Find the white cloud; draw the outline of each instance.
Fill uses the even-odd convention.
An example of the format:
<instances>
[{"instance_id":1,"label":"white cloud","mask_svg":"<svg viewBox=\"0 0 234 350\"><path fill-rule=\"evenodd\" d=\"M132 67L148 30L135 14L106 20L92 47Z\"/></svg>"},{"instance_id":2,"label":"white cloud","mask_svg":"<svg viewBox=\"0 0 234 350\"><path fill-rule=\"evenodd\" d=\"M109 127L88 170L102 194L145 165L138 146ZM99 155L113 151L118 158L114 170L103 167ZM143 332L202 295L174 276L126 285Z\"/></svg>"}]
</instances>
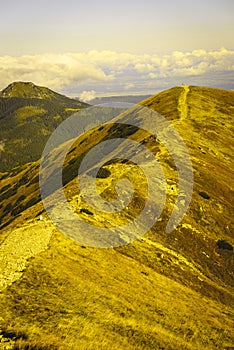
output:
<instances>
[{"instance_id":1,"label":"white cloud","mask_svg":"<svg viewBox=\"0 0 234 350\"><path fill-rule=\"evenodd\" d=\"M91 62L77 59L70 54L58 55L53 55L45 54L47 55L23 56L18 57L6 56L0 57L0 71L2 84L6 85L13 81L23 80L24 81L32 81L37 84L49 86L54 89L60 89L75 82L78 86L82 82L87 80L94 81L106 81L111 78L102 69Z\"/></svg>"},{"instance_id":2,"label":"white cloud","mask_svg":"<svg viewBox=\"0 0 234 350\"><path fill-rule=\"evenodd\" d=\"M81 101L88 102L95 98L96 96L96 92L93 90L89 91L84 91L80 94L79 98Z\"/></svg>"},{"instance_id":3,"label":"white cloud","mask_svg":"<svg viewBox=\"0 0 234 350\"><path fill-rule=\"evenodd\" d=\"M133 83L127 83L126 85L125 83L124 90L126 90L127 91L132 89L133 90L135 86Z\"/></svg>"},{"instance_id":4,"label":"white cloud","mask_svg":"<svg viewBox=\"0 0 234 350\"><path fill-rule=\"evenodd\" d=\"M136 71L138 71L140 73L150 72L154 71L156 67L153 64L149 63L137 63L135 66Z\"/></svg>"},{"instance_id":5,"label":"white cloud","mask_svg":"<svg viewBox=\"0 0 234 350\"><path fill-rule=\"evenodd\" d=\"M202 81L215 72L219 72L220 80L222 73L225 81L227 72L233 72L234 68L234 51L221 48L220 50L212 51L207 51L202 49L189 52L174 51L170 54L160 56L158 55L119 53L112 51L90 51L86 53L49 54L39 55L25 55L17 57L9 56L4 56L0 57L0 64L1 88L3 88L13 81L31 81L37 84L47 86L58 91L73 91L73 95L83 93L86 100L94 89L98 92L115 91L123 91L134 86L136 90L144 91L149 81L155 81L155 86L158 85L157 79L165 79L168 85L179 82L179 77L186 77L193 83L192 77L197 78L202 75ZM210 85L208 80L205 85Z\"/></svg>"}]
</instances>

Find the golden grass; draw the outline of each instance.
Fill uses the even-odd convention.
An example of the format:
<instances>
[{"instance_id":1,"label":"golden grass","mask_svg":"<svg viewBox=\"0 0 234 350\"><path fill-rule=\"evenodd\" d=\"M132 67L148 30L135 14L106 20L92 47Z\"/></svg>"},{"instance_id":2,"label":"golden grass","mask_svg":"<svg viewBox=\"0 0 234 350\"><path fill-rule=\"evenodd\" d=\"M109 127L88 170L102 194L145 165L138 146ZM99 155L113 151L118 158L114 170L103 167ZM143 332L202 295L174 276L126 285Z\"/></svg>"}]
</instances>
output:
<instances>
[{"instance_id":1,"label":"golden grass","mask_svg":"<svg viewBox=\"0 0 234 350\"><path fill-rule=\"evenodd\" d=\"M20 109L19 107L15 113L16 115L17 121L21 121L30 117L40 116L46 113L47 111L42 108L41 108L37 106L26 106L21 108Z\"/></svg>"},{"instance_id":2,"label":"golden grass","mask_svg":"<svg viewBox=\"0 0 234 350\"><path fill-rule=\"evenodd\" d=\"M219 250L216 245L217 239L224 238L233 244L230 221L232 210L232 191L230 162L231 156L231 112L232 94L190 87L186 97L187 109L182 109L184 119L180 120L181 109L178 111L178 101L185 90L181 87L164 92L147 100L146 104L165 113L181 134L189 149L194 168L194 191L190 207L181 224L171 235L165 235L164 230L177 193L177 179L174 164L163 148L155 146L167 178L168 198L160 220L144 238L126 246L115 249L98 249L82 246L70 240L54 229L53 225L44 217L43 224L35 218L43 208L41 203L26 210L6 228L2 236L6 238L17 225L22 226L14 233L23 240L30 234L36 238L46 225L49 235L53 233L48 250L31 258L23 276L3 291L0 297L0 329L26 335L14 342L15 349L110 350L177 349L222 349L234 347L234 311L233 275L234 257L233 252ZM78 211L75 172L81 156L90 147L109 135L107 126L98 134L97 130L88 133L67 157L64 174L70 182L66 189L66 194L74 211ZM131 165L126 165L124 170L118 163L105 166L112 173L108 178L97 180L98 189L107 199L114 195L115 176L120 177L130 172L143 198L146 190L141 185L144 177ZM12 197L6 198L8 204L24 192L28 193L29 198L22 200L22 204L39 193L37 184L33 183L28 187L21 185ZM27 166L22 173L3 180L3 186L17 184L31 167ZM147 138L140 131L131 136L138 141ZM90 220L101 225L101 217L95 212ZM51 177L56 168L56 155L51 161ZM199 195L199 191L206 191L211 198L207 201ZM124 215L114 218L117 224L127 219ZM37 175L36 163L31 172L33 178ZM227 128L222 127L225 120ZM10 218L10 211L6 219Z\"/></svg>"},{"instance_id":3,"label":"golden grass","mask_svg":"<svg viewBox=\"0 0 234 350\"><path fill-rule=\"evenodd\" d=\"M220 349L226 346L233 346L234 339L233 328L233 314L231 308L211 299L201 296L201 294L158 273L157 266L153 269L143 265L135 259L129 257L113 249L83 248L57 232L53 237L49 250L35 257L30 263L22 278L2 293L0 303L2 312L1 316L4 321L0 327L26 334L28 339L15 341L19 349L25 349L26 344L41 346L51 349L52 345L57 349L161 349ZM138 256L148 246L143 242L134 245Z\"/></svg>"}]
</instances>

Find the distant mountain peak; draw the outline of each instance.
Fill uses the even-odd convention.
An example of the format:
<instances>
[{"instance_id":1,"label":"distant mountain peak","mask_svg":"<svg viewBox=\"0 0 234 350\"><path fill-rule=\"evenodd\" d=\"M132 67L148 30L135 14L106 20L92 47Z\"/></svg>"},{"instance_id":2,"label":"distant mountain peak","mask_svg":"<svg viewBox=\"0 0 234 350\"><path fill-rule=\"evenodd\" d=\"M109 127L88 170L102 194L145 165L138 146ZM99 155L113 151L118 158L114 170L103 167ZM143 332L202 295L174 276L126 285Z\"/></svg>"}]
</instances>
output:
<instances>
[{"instance_id":1,"label":"distant mountain peak","mask_svg":"<svg viewBox=\"0 0 234 350\"><path fill-rule=\"evenodd\" d=\"M33 98L46 99L50 99L54 98L59 95L51 90L45 87L39 86L31 82L22 82L18 81L20 82L13 82L0 92L0 97L6 98L10 98L14 97L19 98Z\"/></svg>"},{"instance_id":2,"label":"distant mountain peak","mask_svg":"<svg viewBox=\"0 0 234 350\"><path fill-rule=\"evenodd\" d=\"M55 92L45 87L41 87L36 85L31 82L14 82L0 92L0 150L1 156L0 167L1 172L29 162L39 159L49 136L56 128L59 124L73 114L90 105L71 98ZM7 151L5 148L5 140L7 140Z\"/></svg>"}]
</instances>

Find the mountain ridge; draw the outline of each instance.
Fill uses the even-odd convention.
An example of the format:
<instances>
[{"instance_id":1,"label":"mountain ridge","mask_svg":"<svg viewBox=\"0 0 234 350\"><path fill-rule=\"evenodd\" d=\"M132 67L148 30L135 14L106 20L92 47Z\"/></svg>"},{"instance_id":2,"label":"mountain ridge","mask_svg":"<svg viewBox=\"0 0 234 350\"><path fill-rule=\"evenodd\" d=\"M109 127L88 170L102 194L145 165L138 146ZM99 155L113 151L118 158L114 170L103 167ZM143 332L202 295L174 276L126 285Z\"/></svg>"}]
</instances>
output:
<instances>
[{"instance_id":1,"label":"mountain ridge","mask_svg":"<svg viewBox=\"0 0 234 350\"><path fill-rule=\"evenodd\" d=\"M158 112L170 121L180 134L188 149L194 169L194 180L193 193L190 206L180 225L169 235L165 233L165 227L175 202L178 184L177 170L170 154L144 130L123 128L124 116L118 116L108 125L89 130L73 143L64 161L63 174L64 193L74 214L91 225L98 225L111 228L135 217L145 200L144 179L138 169L131 163L118 158L118 153L113 153L114 161L104 165L96 181L97 188L107 201L115 192L115 180L125 176L138 186L139 192L130 208L119 215L109 216L89 207L82 197L77 184L77 171L83 156L93 147L101 141L123 136L145 145L156 155L164 171L167 182L167 199L163 212L155 225L141 238L125 246L107 249L93 248L70 239L56 229L44 210L40 197L38 174L41 160L25 164L20 168L1 175L1 202L0 211L2 230L0 256L4 254L4 248L19 246L19 251L9 257L8 267L12 266L9 276L3 274L2 283L4 287L0 304L3 311L0 320L0 328L6 336L11 332L16 335L24 334L14 342L21 349L30 346L59 349L107 349L192 349L225 349L234 345L233 327L234 321L234 238L232 233L233 193L231 160L233 152L233 118L234 93L193 86L186 88L182 86L167 90L145 100L140 104ZM52 184L53 177L58 170L57 160L63 146L47 157L47 165L51 168L47 179ZM227 241L232 249L228 249L219 241ZM46 238L44 242L40 242L40 229ZM56 199L56 191L51 196L51 205ZM56 215L62 215L62 202ZM32 249L27 245L27 241L32 243Z\"/></svg>"},{"instance_id":2,"label":"mountain ridge","mask_svg":"<svg viewBox=\"0 0 234 350\"><path fill-rule=\"evenodd\" d=\"M26 82L18 81L10 84L0 92L0 97L6 98L10 98L14 97L19 98L28 98L53 99L57 97L61 97L64 98L65 96L61 94L55 92L48 88L43 86L39 86L31 82Z\"/></svg>"}]
</instances>

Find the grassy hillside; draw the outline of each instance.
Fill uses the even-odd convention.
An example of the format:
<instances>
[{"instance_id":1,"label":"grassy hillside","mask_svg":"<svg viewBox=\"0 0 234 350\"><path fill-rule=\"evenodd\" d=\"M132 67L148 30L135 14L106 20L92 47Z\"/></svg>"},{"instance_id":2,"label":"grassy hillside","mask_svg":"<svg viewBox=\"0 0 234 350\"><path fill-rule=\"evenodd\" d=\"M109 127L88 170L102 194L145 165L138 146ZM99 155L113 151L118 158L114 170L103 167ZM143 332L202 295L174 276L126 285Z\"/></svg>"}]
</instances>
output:
<instances>
[{"instance_id":1,"label":"grassy hillside","mask_svg":"<svg viewBox=\"0 0 234 350\"><path fill-rule=\"evenodd\" d=\"M7 171L17 166L39 159L48 138L55 128L65 119L73 113L87 106L88 105L56 93L47 88L37 86L31 83L16 82L9 85L7 88L0 92L0 152L1 156L0 167L1 172Z\"/></svg>"},{"instance_id":2,"label":"grassy hillside","mask_svg":"<svg viewBox=\"0 0 234 350\"><path fill-rule=\"evenodd\" d=\"M118 214L101 213L88 206L82 199L77 186L77 169L84 154L100 141L123 135L147 146L158 158L167 178L167 200L160 218L150 231L137 241L122 247L107 249L92 248L70 240L56 229L47 216L40 201L38 182L39 162L30 163L9 172L0 174L1 187L1 203L0 212L2 229L0 251L0 287L2 291L0 301L1 314L0 319L0 347L4 340L9 340L9 349L133 349L231 349L234 345L234 243L232 219L233 209L233 172L231 165L233 150L233 118L234 92L189 86L170 89L146 100L141 103L167 117L180 133L188 148L194 169L194 188L190 207L180 225L169 235L165 233L165 227L175 202L178 183L177 171L171 157L162 146L143 130L124 128L119 124L111 124L88 132L74 143L64 162L63 179L66 195L74 214L93 225L112 227L137 217L146 198L143 175L133 163L121 160L118 151L113 151L114 161L105 165L100 172L97 181L97 189L107 200L116 196L114 185L119 178L128 177L138 191L128 209ZM60 156L61 147L46 160L50 166L49 182L57 170L56 160ZM121 123L124 117L120 116L113 121Z\"/></svg>"}]
</instances>

